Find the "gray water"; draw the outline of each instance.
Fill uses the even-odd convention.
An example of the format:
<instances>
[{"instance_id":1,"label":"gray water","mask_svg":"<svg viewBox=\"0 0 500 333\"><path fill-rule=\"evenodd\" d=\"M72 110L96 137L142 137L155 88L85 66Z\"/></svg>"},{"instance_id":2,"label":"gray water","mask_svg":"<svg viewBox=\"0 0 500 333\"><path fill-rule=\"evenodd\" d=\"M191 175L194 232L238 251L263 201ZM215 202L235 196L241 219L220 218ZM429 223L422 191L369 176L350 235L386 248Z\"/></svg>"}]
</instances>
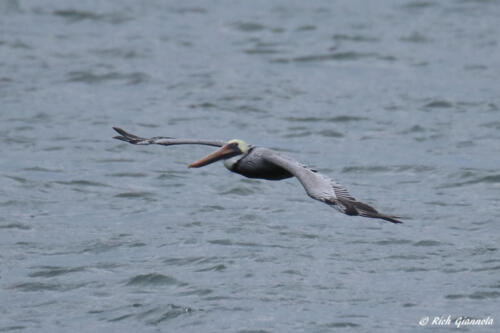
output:
<instances>
[{"instance_id":1,"label":"gray water","mask_svg":"<svg viewBox=\"0 0 500 333\"><path fill-rule=\"evenodd\" d=\"M459 331L498 332L500 287L499 227L500 213L500 3L496 1L167 1L71 1L1 0L0 17L0 332L321 332L340 331L420 332L429 328L455 331L455 325L419 327L419 321L426 316L494 318L493 326L463 328ZM347 186L354 196L404 220L402 225L343 215L308 197L295 179L274 182L247 179L227 171L220 163L189 171L185 166L214 150L203 146L133 146L113 139L112 126L120 126L138 135L225 139L240 138L252 144L278 149Z\"/></svg>"}]
</instances>

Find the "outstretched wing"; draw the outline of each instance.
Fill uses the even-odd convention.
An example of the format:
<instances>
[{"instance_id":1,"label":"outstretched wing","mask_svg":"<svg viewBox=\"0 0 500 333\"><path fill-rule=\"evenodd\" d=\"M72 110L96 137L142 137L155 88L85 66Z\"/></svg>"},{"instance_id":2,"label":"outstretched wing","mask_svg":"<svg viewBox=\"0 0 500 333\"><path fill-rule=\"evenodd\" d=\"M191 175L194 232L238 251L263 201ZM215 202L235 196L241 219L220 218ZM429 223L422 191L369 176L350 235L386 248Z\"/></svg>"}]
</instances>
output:
<instances>
[{"instance_id":1,"label":"outstretched wing","mask_svg":"<svg viewBox=\"0 0 500 333\"><path fill-rule=\"evenodd\" d=\"M348 192L347 188L335 182L331 179L315 171L288 157L281 155L274 151L269 149L261 149L261 157L267 161L276 165L286 170L295 176L303 186L309 196L314 199L321 201L335 208L342 213L349 215L356 215L373 218L380 218L395 223L403 223L395 217L379 213L376 209L356 199Z\"/></svg>"},{"instance_id":2,"label":"outstretched wing","mask_svg":"<svg viewBox=\"0 0 500 333\"><path fill-rule=\"evenodd\" d=\"M191 144L206 145L211 146L222 147L225 143L224 141L212 140L185 139L178 139L169 137L157 136L159 137L145 138L139 137L130 133L129 133L122 129L117 127L113 127L114 130L120 134L120 136L116 136L113 138L134 144L139 145L145 145L156 144L168 146L168 145Z\"/></svg>"}]
</instances>

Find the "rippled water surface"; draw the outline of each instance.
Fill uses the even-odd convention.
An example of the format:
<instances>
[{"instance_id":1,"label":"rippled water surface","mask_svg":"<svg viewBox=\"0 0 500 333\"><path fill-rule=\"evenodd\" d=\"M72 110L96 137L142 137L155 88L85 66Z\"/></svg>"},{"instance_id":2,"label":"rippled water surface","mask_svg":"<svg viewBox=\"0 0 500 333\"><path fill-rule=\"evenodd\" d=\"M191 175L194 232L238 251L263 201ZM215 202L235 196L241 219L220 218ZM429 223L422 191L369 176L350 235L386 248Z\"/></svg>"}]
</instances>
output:
<instances>
[{"instance_id":1,"label":"rippled water surface","mask_svg":"<svg viewBox=\"0 0 500 333\"><path fill-rule=\"evenodd\" d=\"M446 315L494 318L495 324L479 330L498 331L500 287L499 231L500 209L500 24L499 1L209 1L68 1L2 0L0 10L0 331L59 332L315 332L344 331L418 332L421 317ZM190 170L185 167L214 149L200 146L134 146L111 139L113 124L144 136L160 135L214 139L241 138L252 144L279 149L346 185L356 197L405 220L403 225L345 216L307 197L296 179L273 182L247 179L227 171L221 164Z\"/></svg>"}]
</instances>

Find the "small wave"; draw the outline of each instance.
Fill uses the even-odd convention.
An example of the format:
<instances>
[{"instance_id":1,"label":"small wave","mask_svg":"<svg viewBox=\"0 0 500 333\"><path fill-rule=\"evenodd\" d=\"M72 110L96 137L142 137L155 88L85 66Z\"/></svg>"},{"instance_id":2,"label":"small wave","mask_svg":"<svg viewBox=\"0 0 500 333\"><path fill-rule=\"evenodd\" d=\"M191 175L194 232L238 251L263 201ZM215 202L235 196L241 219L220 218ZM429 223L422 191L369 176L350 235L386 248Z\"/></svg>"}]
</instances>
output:
<instances>
[{"instance_id":1,"label":"small wave","mask_svg":"<svg viewBox=\"0 0 500 333\"><path fill-rule=\"evenodd\" d=\"M415 125L407 129L400 132L400 134L406 134L417 133L421 133L426 132L426 130L423 126L419 125Z\"/></svg>"},{"instance_id":2,"label":"small wave","mask_svg":"<svg viewBox=\"0 0 500 333\"><path fill-rule=\"evenodd\" d=\"M208 102L201 102L203 103L194 104L190 104L189 107L192 108L210 109L218 107L216 106L218 105Z\"/></svg>"},{"instance_id":3,"label":"small wave","mask_svg":"<svg viewBox=\"0 0 500 333\"><path fill-rule=\"evenodd\" d=\"M152 170L156 173L160 175L155 179L182 179L186 177L189 173L189 171L171 170L159 169L161 170Z\"/></svg>"},{"instance_id":4,"label":"small wave","mask_svg":"<svg viewBox=\"0 0 500 333\"><path fill-rule=\"evenodd\" d=\"M137 122L137 125L142 127L149 128L160 128L161 126L162 125L157 123L153 123L147 122L149 123L141 122Z\"/></svg>"},{"instance_id":5,"label":"small wave","mask_svg":"<svg viewBox=\"0 0 500 333\"><path fill-rule=\"evenodd\" d=\"M47 172L58 173L63 172L63 170L57 169L50 169L38 166L34 166L36 167L30 167L22 169L25 171L42 172Z\"/></svg>"},{"instance_id":6,"label":"small wave","mask_svg":"<svg viewBox=\"0 0 500 333\"><path fill-rule=\"evenodd\" d=\"M409 35L404 37L401 37L399 40L403 42L414 43L426 43L430 41L430 39L421 34L417 32L414 32Z\"/></svg>"},{"instance_id":7,"label":"small wave","mask_svg":"<svg viewBox=\"0 0 500 333\"><path fill-rule=\"evenodd\" d=\"M168 120L168 125L176 125L180 123L190 122L194 120L195 118L188 117L173 117ZM197 118L196 119L199 120L206 119L208 118L204 118L201 117Z\"/></svg>"},{"instance_id":8,"label":"small wave","mask_svg":"<svg viewBox=\"0 0 500 333\"><path fill-rule=\"evenodd\" d=\"M54 183L60 184L63 185L77 186L94 187L109 187L110 185L104 183L86 180L73 180L71 181L55 181Z\"/></svg>"},{"instance_id":9,"label":"small wave","mask_svg":"<svg viewBox=\"0 0 500 333\"><path fill-rule=\"evenodd\" d=\"M86 20L104 22L115 24L118 24L129 20L130 18L122 13L98 14L90 11L86 11L73 9L69 9L65 10L54 10L53 15L64 18L70 23L74 23Z\"/></svg>"},{"instance_id":10,"label":"small wave","mask_svg":"<svg viewBox=\"0 0 500 333\"><path fill-rule=\"evenodd\" d=\"M220 264L216 265L200 269L196 270L196 272L200 272L215 271L222 271L226 269L227 267L227 266L223 264Z\"/></svg>"},{"instance_id":11,"label":"small wave","mask_svg":"<svg viewBox=\"0 0 500 333\"><path fill-rule=\"evenodd\" d=\"M8 77L0 77L0 85L2 85L6 86L10 83L15 81L14 80ZM2 46L3 42L1 40L0 42L0 46Z\"/></svg>"},{"instance_id":12,"label":"small wave","mask_svg":"<svg viewBox=\"0 0 500 333\"><path fill-rule=\"evenodd\" d=\"M463 69L467 71L483 71L488 70L488 66L487 66L483 64L468 64L463 66Z\"/></svg>"},{"instance_id":13,"label":"small wave","mask_svg":"<svg viewBox=\"0 0 500 333\"><path fill-rule=\"evenodd\" d=\"M136 303L129 306L125 308L129 313L122 314L113 318L109 319L108 318L108 322L116 322L124 320L130 318L135 318L139 320L144 320L146 324L151 325L156 325L167 320L173 319L179 316L184 314L188 314L194 311L192 308L184 306L172 304L163 305L155 307L149 307L145 308L142 304ZM141 312L137 312L138 309L141 309Z\"/></svg>"},{"instance_id":14,"label":"small wave","mask_svg":"<svg viewBox=\"0 0 500 333\"><path fill-rule=\"evenodd\" d=\"M15 206L24 208L26 204L26 201L24 200L8 200L6 201L0 201L0 207L11 207L9 206L17 207Z\"/></svg>"},{"instance_id":15,"label":"small wave","mask_svg":"<svg viewBox=\"0 0 500 333\"><path fill-rule=\"evenodd\" d=\"M0 332L18 331L19 331L23 330L27 328L26 326L16 325L12 326L5 326L0 328Z\"/></svg>"},{"instance_id":16,"label":"small wave","mask_svg":"<svg viewBox=\"0 0 500 333\"><path fill-rule=\"evenodd\" d=\"M442 201L428 201L423 203L427 205L432 205L436 206L445 207L450 205L449 203Z\"/></svg>"},{"instance_id":17,"label":"small wave","mask_svg":"<svg viewBox=\"0 0 500 333\"><path fill-rule=\"evenodd\" d=\"M405 303L401 306L406 307L414 307L418 305L414 303L413 303Z\"/></svg>"},{"instance_id":18,"label":"small wave","mask_svg":"<svg viewBox=\"0 0 500 333\"><path fill-rule=\"evenodd\" d=\"M246 102L251 103L253 104L255 102L262 101L263 97L259 95L233 94L229 94L231 95L226 95L219 98L218 99L219 101L226 102Z\"/></svg>"},{"instance_id":19,"label":"small wave","mask_svg":"<svg viewBox=\"0 0 500 333\"><path fill-rule=\"evenodd\" d=\"M249 113L267 113L266 111L258 108L254 106L246 105L241 105L239 106L238 106L234 109L238 112Z\"/></svg>"},{"instance_id":20,"label":"small wave","mask_svg":"<svg viewBox=\"0 0 500 333\"><path fill-rule=\"evenodd\" d=\"M282 51L276 49L266 48L254 48L252 49L246 49L243 51L244 53L252 55L253 54L273 54L282 53Z\"/></svg>"},{"instance_id":21,"label":"small wave","mask_svg":"<svg viewBox=\"0 0 500 333\"><path fill-rule=\"evenodd\" d=\"M489 271L493 271L500 270L500 266L486 266L488 267L483 267L471 270L474 272Z\"/></svg>"},{"instance_id":22,"label":"small wave","mask_svg":"<svg viewBox=\"0 0 500 333\"><path fill-rule=\"evenodd\" d=\"M349 322L334 322L324 325L328 328L352 328L359 327L360 325L355 323Z\"/></svg>"},{"instance_id":23,"label":"small wave","mask_svg":"<svg viewBox=\"0 0 500 333\"><path fill-rule=\"evenodd\" d=\"M500 129L500 121L491 121L493 122L484 123L479 126L483 127L496 129Z\"/></svg>"},{"instance_id":24,"label":"small wave","mask_svg":"<svg viewBox=\"0 0 500 333\"><path fill-rule=\"evenodd\" d=\"M220 192L217 194L222 195L234 195L247 196L251 195L255 193L254 191L248 188L240 187L235 187L231 189L226 191Z\"/></svg>"},{"instance_id":25,"label":"small wave","mask_svg":"<svg viewBox=\"0 0 500 333\"><path fill-rule=\"evenodd\" d=\"M497 104L493 103L488 103L488 111L499 111L500 109L500 108Z\"/></svg>"},{"instance_id":26,"label":"small wave","mask_svg":"<svg viewBox=\"0 0 500 333\"><path fill-rule=\"evenodd\" d=\"M456 299L466 298L468 296L461 294L449 294L445 296L445 298L453 300Z\"/></svg>"},{"instance_id":27,"label":"small wave","mask_svg":"<svg viewBox=\"0 0 500 333\"><path fill-rule=\"evenodd\" d=\"M417 246L435 246L442 245L444 244L438 241L432 240L423 240L421 241L416 242L412 245Z\"/></svg>"},{"instance_id":28,"label":"small wave","mask_svg":"<svg viewBox=\"0 0 500 333\"><path fill-rule=\"evenodd\" d=\"M97 254L107 252L124 245L123 243L115 242L107 241L109 242L99 241L93 241L85 244L83 249L79 252L82 253L90 253Z\"/></svg>"},{"instance_id":29,"label":"small wave","mask_svg":"<svg viewBox=\"0 0 500 333\"><path fill-rule=\"evenodd\" d=\"M130 278L126 284L130 286L147 286L154 285L152 286L161 285L168 285L185 286L189 284L178 280L172 277L157 273L150 273L148 274L141 274Z\"/></svg>"},{"instance_id":30,"label":"small wave","mask_svg":"<svg viewBox=\"0 0 500 333\"><path fill-rule=\"evenodd\" d=\"M453 106L454 105L450 102L443 100L438 100L427 103L423 106L426 108L452 108Z\"/></svg>"},{"instance_id":31,"label":"small wave","mask_svg":"<svg viewBox=\"0 0 500 333\"><path fill-rule=\"evenodd\" d=\"M28 292L43 291L49 291L60 290L61 286L61 285L53 283L30 282L25 282L27 283L22 283L16 284L10 287L10 289L16 289L22 291Z\"/></svg>"},{"instance_id":32,"label":"small wave","mask_svg":"<svg viewBox=\"0 0 500 333\"><path fill-rule=\"evenodd\" d=\"M341 123L357 121L361 121L368 120L368 118L355 116L341 115L340 116L330 117L287 117L282 119L293 122L328 122Z\"/></svg>"},{"instance_id":33,"label":"small wave","mask_svg":"<svg viewBox=\"0 0 500 333\"><path fill-rule=\"evenodd\" d=\"M199 210L201 212L207 212L218 211L225 210L225 208L221 206L217 205L204 205L206 206L202 206Z\"/></svg>"},{"instance_id":34,"label":"small wave","mask_svg":"<svg viewBox=\"0 0 500 333\"><path fill-rule=\"evenodd\" d=\"M180 15L189 14L204 14L208 13L208 10L204 8L200 7L173 7L169 9L169 10L177 14L182 14Z\"/></svg>"},{"instance_id":35,"label":"small wave","mask_svg":"<svg viewBox=\"0 0 500 333\"><path fill-rule=\"evenodd\" d=\"M125 73L115 72L110 72L102 74L95 74L89 71L72 71L67 74L69 82L78 82L90 84L103 83L109 81L124 81L128 84L134 85L142 83L148 80L150 77L146 74L141 72Z\"/></svg>"},{"instance_id":36,"label":"small wave","mask_svg":"<svg viewBox=\"0 0 500 333\"><path fill-rule=\"evenodd\" d=\"M279 245L273 244L261 244L253 242L236 242L229 239L217 239L213 240L209 240L208 243L216 245L231 246L253 247L257 247L276 248L287 248L287 247Z\"/></svg>"},{"instance_id":37,"label":"small wave","mask_svg":"<svg viewBox=\"0 0 500 333\"><path fill-rule=\"evenodd\" d=\"M309 131L301 131L299 132L291 133L283 135L284 138L297 138L310 136L313 133Z\"/></svg>"},{"instance_id":38,"label":"small wave","mask_svg":"<svg viewBox=\"0 0 500 333\"><path fill-rule=\"evenodd\" d=\"M98 20L101 16L97 14L92 12L87 11L73 10L57 10L52 13L56 16L64 17L65 18L72 21L79 21L87 19L94 20Z\"/></svg>"},{"instance_id":39,"label":"small wave","mask_svg":"<svg viewBox=\"0 0 500 333\"><path fill-rule=\"evenodd\" d=\"M313 239L319 239L321 235L308 233L302 232L292 232L286 231L288 232L282 231L278 234L285 236L290 236L294 238Z\"/></svg>"},{"instance_id":40,"label":"small wave","mask_svg":"<svg viewBox=\"0 0 500 333\"><path fill-rule=\"evenodd\" d=\"M180 315L192 313L193 309L189 307L182 306L170 304L165 307L158 308L155 313L160 312L161 314L156 318L149 319L145 322L150 325L156 325L167 320L170 320L179 317ZM150 310L142 314L145 316L150 316L153 312Z\"/></svg>"},{"instance_id":41,"label":"small wave","mask_svg":"<svg viewBox=\"0 0 500 333\"><path fill-rule=\"evenodd\" d=\"M362 42L375 42L379 41L379 38L367 36L359 35L358 35L337 34L333 35L332 39L336 41L343 41Z\"/></svg>"},{"instance_id":42,"label":"small wave","mask_svg":"<svg viewBox=\"0 0 500 333\"><path fill-rule=\"evenodd\" d=\"M130 314L120 315L120 316L107 320L110 322L117 322L134 316L135 315L131 313Z\"/></svg>"},{"instance_id":43,"label":"small wave","mask_svg":"<svg viewBox=\"0 0 500 333\"><path fill-rule=\"evenodd\" d=\"M19 223L10 223L4 225L0 224L0 229L13 229L26 230L30 230L31 228L30 226Z\"/></svg>"},{"instance_id":44,"label":"small wave","mask_svg":"<svg viewBox=\"0 0 500 333\"><path fill-rule=\"evenodd\" d=\"M412 273L417 272L424 272L429 271L429 269L421 267L410 267L405 269L404 268L404 272Z\"/></svg>"},{"instance_id":45,"label":"small wave","mask_svg":"<svg viewBox=\"0 0 500 333\"><path fill-rule=\"evenodd\" d=\"M26 131L30 131L35 129L36 128L30 125L21 125L23 126L18 126L13 128L14 130L14 132ZM2 80L2 78L0 78L0 83Z\"/></svg>"},{"instance_id":46,"label":"small wave","mask_svg":"<svg viewBox=\"0 0 500 333\"><path fill-rule=\"evenodd\" d=\"M305 276L302 272L292 269L288 269L286 270L285 270L281 272L282 274L295 275L304 277Z\"/></svg>"},{"instance_id":47,"label":"small wave","mask_svg":"<svg viewBox=\"0 0 500 333\"><path fill-rule=\"evenodd\" d=\"M193 295L198 296L204 296L213 293L213 290L208 288L193 288L193 289L182 291L177 293L178 296L189 296Z\"/></svg>"},{"instance_id":48,"label":"small wave","mask_svg":"<svg viewBox=\"0 0 500 333\"><path fill-rule=\"evenodd\" d=\"M380 60L389 61L394 61L397 59L393 56L389 55L381 55L376 53L370 52L365 53L353 51L349 51L345 52L340 52L324 54L320 54L300 56L291 58L276 58L271 60L271 62L276 63L303 62L311 62L334 61L351 61L363 59L368 58L372 58Z\"/></svg>"},{"instance_id":49,"label":"small wave","mask_svg":"<svg viewBox=\"0 0 500 333\"><path fill-rule=\"evenodd\" d=\"M125 162L133 162L136 160L129 158L104 158L102 159L96 159L95 161L99 163L108 163ZM122 144L125 145L125 143Z\"/></svg>"},{"instance_id":50,"label":"small wave","mask_svg":"<svg viewBox=\"0 0 500 333\"><path fill-rule=\"evenodd\" d=\"M316 133L319 134L321 136L327 137L338 138L344 137L345 136L341 133L334 130L330 130L328 128L327 130L323 130Z\"/></svg>"},{"instance_id":51,"label":"small wave","mask_svg":"<svg viewBox=\"0 0 500 333\"><path fill-rule=\"evenodd\" d=\"M427 259L427 257L426 256L418 255L407 254L409 255L396 254L398 255L392 255L386 258L388 259L405 260L403 261L414 260L420 260Z\"/></svg>"},{"instance_id":52,"label":"small wave","mask_svg":"<svg viewBox=\"0 0 500 333\"><path fill-rule=\"evenodd\" d=\"M30 44L28 44L22 41L18 40L12 42L8 43L7 42L7 46L13 49L22 49L31 50L35 48Z\"/></svg>"},{"instance_id":53,"label":"small wave","mask_svg":"<svg viewBox=\"0 0 500 333\"><path fill-rule=\"evenodd\" d=\"M49 151L47 152L54 151L60 151L65 149L67 147L61 146L50 146L52 147L48 147L41 149L44 151Z\"/></svg>"},{"instance_id":54,"label":"small wave","mask_svg":"<svg viewBox=\"0 0 500 333\"><path fill-rule=\"evenodd\" d=\"M244 32L255 32L263 30L267 28L263 25L258 23L252 22L237 22L232 24L232 27L236 30Z\"/></svg>"},{"instance_id":55,"label":"small wave","mask_svg":"<svg viewBox=\"0 0 500 333\"><path fill-rule=\"evenodd\" d=\"M140 50L123 48L105 48L103 49L95 49L91 51L93 53L100 56L116 58L130 59L139 58L145 58L147 55L144 50Z\"/></svg>"},{"instance_id":56,"label":"small wave","mask_svg":"<svg viewBox=\"0 0 500 333\"><path fill-rule=\"evenodd\" d=\"M22 283L16 284L10 287L10 289L14 289L25 292L51 291L66 291L75 289L80 288L85 286L85 284L67 284L53 283L31 282Z\"/></svg>"},{"instance_id":57,"label":"small wave","mask_svg":"<svg viewBox=\"0 0 500 333\"><path fill-rule=\"evenodd\" d=\"M490 285L489 284L489 288L498 289L500 289L500 282L497 282L497 283Z\"/></svg>"},{"instance_id":58,"label":"small wave","mask_svg":"<svg viewBox=\"0 0 500 333\"><path fill-rule=\"evenodd\" d=\"M404 7L402 8L411 9L422 9L436 6L437 5L433 2L429 1L411 1L402 6Z\"/></svg>"},{"instance_id":59,"label":"small wave","mask_svg":"<svg viewBox=\"0 0 500 333\"><path fill-rule=\"evenodd\" d=\"M51 277L68 274L71 273L84 271L86 269L83 267L74 267L70 268L54 266L42 266L38 268L42 269L28 274L29 277Z\"/></svg>"},{"instance_id":60,"label":"small wave","mask_svg":"<svg viewBox=\"0 0 500 333\"><path fill-rule=\"evenodd\" d=\"M34 139L23 136L18 135L14 137L8 137L3 139L3 143L12 144L34 144L35 142L35 140Z\"/></svg>"},{"instance_id":61,"label":"small wave","mask_svg":"<svg viewBox=\"0 0 500 333\"><path fill-rule=\"evenodd\" d=\"M147 177L147 174L138 172L120 172L116 173L108 174L108 176L115 177L125 177L138 178Z\"/></svg>"},{"instance_id":62,"label":"small wave","mask_svg":"<svg viewBox=\"0 0 500 333\"><path fill-rule=\"evenodd\" d=\"M500 183L500 174L495 174L497 175L491 175L480 177L471 180L460 182L458 182L448 183L441 186L445 188L454 187L458 187L470 185L481 184L479 183L495 184ZM466 175L464 175L465 179Z\"/></svg>"},{"instance_id":63,"label":"small wave","mask_svg":"<svg viewBox=\"0 0 500 333\"><path fill-rule=\"evenodd\" d=\"M260 217L258 215L254 214L242 214L244 215L240 215L238 219L242 221L250 222L251 221L255 221L259 220Z\"/></svg>"},{"instance_id":64,"label":"small wave","mask_svg":"<svg viewBox=\"0 0 500 333\"><path fill-rule=\"evenodd\" d=\"M192 264L200 264L209 263L214 261L218 259L217 257L180 257L178 258L169 258L164 260L163 262L168 265L178 266L182 266Z\"/></svg>"},{"instance_id":65,"label":"small wave","mask_svg":"<svg viewBox=\"0 0 500 333\"><path fill-rule=\"evenodd\" d=\"M494 291L484 292L486 291L477 291L470 294L450 294L445 296L445 298L453 300L467 298L477 300L485 299L498 298L500 297L500 292Z\"/></svg>"},{"instance_id":66,"label":"small wave","mask_svg":"<svg viewBox=\"0 0 500 333\"><path fill-rule=\"evenodd\" d=\"M215 240L209 240L208 243L218 245L231 246L235 245L236 246L248 246L252 247L259 246L259 244L252 242L233 242L232 240L228 239L217 239Z\"/></svg>"},{"instance_id":67,"label":"small wave","mask_svg":"<svg viewBox=\"0 0 500 333\"><path fill-rule=\"evenodd\" d=\"M465 268L445 268L441 270L443 273L452 274L457 273L461 273L469 270Z\"/></svg>"},{"instance_id":68,"label":"small wave","mask_svg":"<svg viewBox=\"0 0 500 333\"><path fill-rule=\"evenodd\" d=\"M486 183L500 183L500 174L496 174L498 175L492 175L481 177L477 179L466 182L467 184Z\"/></svg>"},{"instance_id":69,"label":"small wave","mask_svg":"<svg viewBox=\"0 0 500 333\"><path fill-rule=\"evenodd\" d=\"M384 245L382 246L389 245L395 245L408 244L412 242L410 240L402 239L389 239L387 240L383 240L375 242L374 244L379 245Z\"/></svg>"},{"instance_id":70,"label":"small wave","mask_svg":"<svg viewBox=\"0 0 500 333\"><path fill-rule=\"evenodd\" d=\"M234 242L232 240L228 239L218 239L214 240L209 240L208 243L218 245L222 245L227 246L234 245Z\"/></svg>"},{"instance_id":71,"label":"small wave","mask_svg":"<svg viewBox=\"0 0 500 333\"><path fill-rule=\"evenodd\" d=\"M297 26L296 31L312 31L317 29L318 28L314 25L303 25L298 27Z\"/></svg>"},{"instance_id":72,"label":"small wave","mask_svg":"<svg viewBox=\"0 0 500 333\"><path fill-rule=\"evenodd\" d=\"M137 191L133 192L123 192L115 195L114 197L119 198L150 198L156 195L154 194L156 193L148 192Z\"/></svg>"},{"instance_id":73,"label":"small wave","mask_svg":"<svg viewBox=\"0 0 500 333\"><path fill-rule=\"evenodd\" d=\"M19 183L24 184L29 182L31 181L26 178L17 176L4 176L7 178L15 181Z\"/></svg>"}]
</instances>

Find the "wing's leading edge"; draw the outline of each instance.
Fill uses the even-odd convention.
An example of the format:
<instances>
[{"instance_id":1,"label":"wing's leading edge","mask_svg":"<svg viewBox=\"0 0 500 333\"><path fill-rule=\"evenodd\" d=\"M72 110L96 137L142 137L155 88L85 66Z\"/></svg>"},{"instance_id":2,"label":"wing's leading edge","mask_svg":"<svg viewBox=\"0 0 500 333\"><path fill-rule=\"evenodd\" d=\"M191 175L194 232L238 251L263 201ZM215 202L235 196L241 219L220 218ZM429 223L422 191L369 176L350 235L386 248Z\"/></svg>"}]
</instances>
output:
<instances>
[{"instance_id":1,"label":"wing's leading edge","mask_svg":"<svg viewBox=\"0 0 500 333\"><path fill-rule=\"evenodd\" d=\"M127 132L119 127L113 127L113 129L121 135L113 137L120 140L133 144L140 145L147 145L154 144L163 145L167 146L172 145L189 144L204 145L219 147L222 147L225 143L224 141L216 140L209 140L187 139L180 139L169 137L160 136L156 137L148 138L142 138Z\"/></svg>"}]
</instances>

